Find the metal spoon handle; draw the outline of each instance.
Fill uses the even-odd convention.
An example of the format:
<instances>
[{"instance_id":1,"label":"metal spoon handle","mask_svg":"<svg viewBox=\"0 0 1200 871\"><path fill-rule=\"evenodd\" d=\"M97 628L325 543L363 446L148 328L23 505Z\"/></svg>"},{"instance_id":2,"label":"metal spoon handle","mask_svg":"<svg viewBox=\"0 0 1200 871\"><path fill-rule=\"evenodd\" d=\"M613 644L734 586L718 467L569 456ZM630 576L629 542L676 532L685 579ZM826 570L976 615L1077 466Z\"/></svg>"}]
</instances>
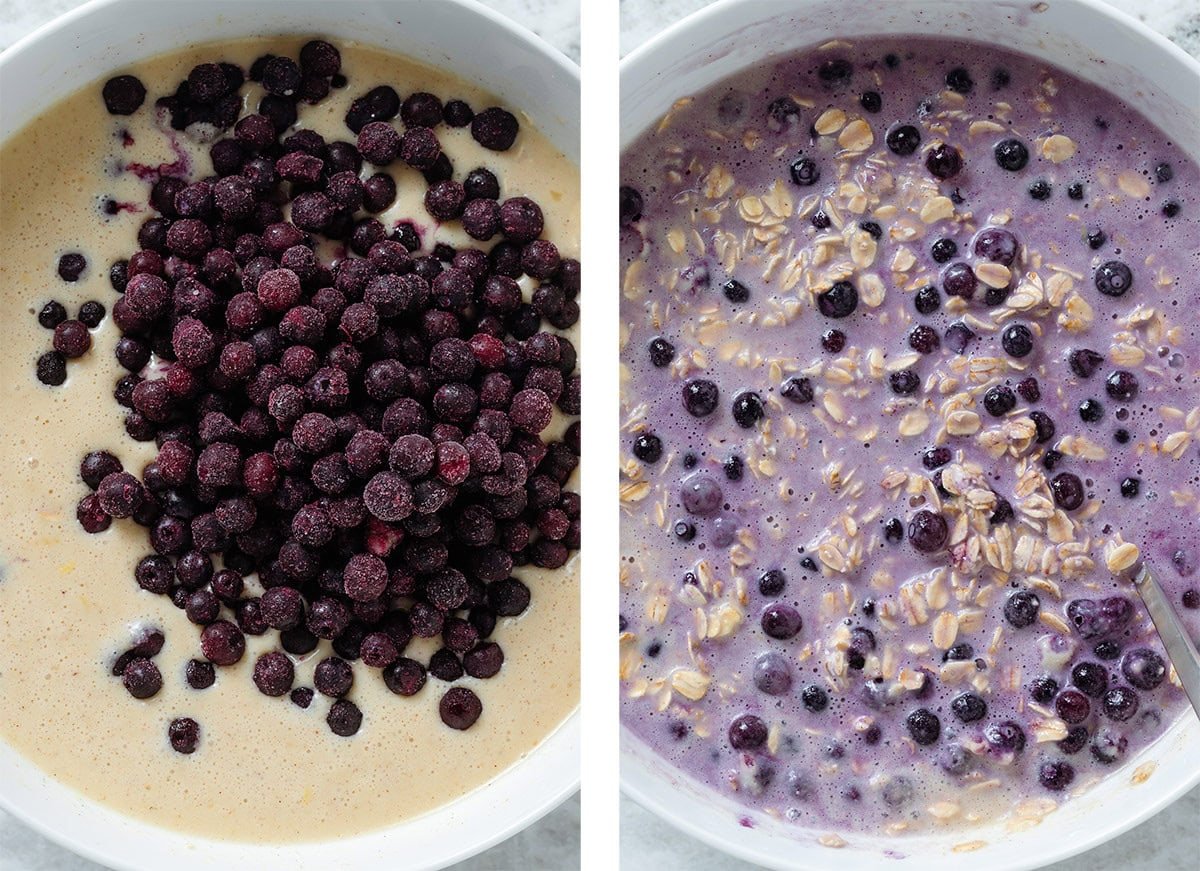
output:
<instances>
[{"instance_id":1,"label":"metal spoon handle","mask_svg":"<svg viewBox=\"0 0 1200 871\"><path fill-rule=\"evenodd\" d=\"M1163 590L1151 573L1149 567L1143 562L1134 580L1183 687L1196 713L1200 717L1200 654Z\"/></svg>"}]
</instances>

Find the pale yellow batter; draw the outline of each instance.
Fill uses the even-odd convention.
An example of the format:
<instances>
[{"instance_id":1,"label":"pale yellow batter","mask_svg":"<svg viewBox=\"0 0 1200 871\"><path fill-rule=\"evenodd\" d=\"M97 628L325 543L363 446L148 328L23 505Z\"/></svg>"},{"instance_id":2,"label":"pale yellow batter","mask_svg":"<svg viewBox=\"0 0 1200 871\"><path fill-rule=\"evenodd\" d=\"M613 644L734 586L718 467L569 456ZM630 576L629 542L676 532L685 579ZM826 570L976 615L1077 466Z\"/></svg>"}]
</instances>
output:
<instances>
[{"instance_id":1,"label":"pale yellow batter","mask_svg":"<svg viewBox=\"0 0 1200 871\"><path fill-rule=\"evenodd\" d=\"M34 314L50 298L61 300L72 317L86 299L100 299L110 312L117 296L106 279L109 264L136 251L136 231L148 213L105 216L99 206L105 196L145 205L149 184L113 170L119 159L153 165L175 159L167 138L154 124L153 99L171 91L196 63L228 59L244 67L266 50L297 57L300 39L199 47L123 71L137 74L150 91L145 106L129 119L107 115L96 83L54 107L0 146L0 300L0 344L6 363L0 386L0 736L55 778L131 816L198 835L257 842L309 841L345 836L394 823L450 801L505 770L558 726L578 704L579 615L576 559L561 571L517 570L533 592L532 605L520 618L502 620L493 637L506 651L503 671L490 681L463 679L483 700L483 717L467 732L452 731L440 722L436 704L447 686L432 678L418 696L403 699L388 692L377 671L356 663L352 698L364 712L363 729L353 738L336 737L324 723L330 701L318 695L307 710L257 692L249 676L256 655L277 645L275 633L249 638L247 654L238 667L219 669L214 687L195 692L183 680L185 662L199 655L199 632L168 599L140 591L131 575L136 561L150 550L145 529L123 520L101 535L86 535L75 520L75 503L88 491L78 477L79 460L89 449L109 449L136 473L153 457L153 446L128 439L111 389L122 373L112 355L118 332L107 318L86 357L69 363L67 384L53 389L36 382L33 361L50 347L50 332L39 326ZM547 234L567 256L579 256L578 171L524 120L515 148L500 155L478 147L467 130L437 129L459 177L475 166L491 167L501 179L502 196L529 195L544 208ZM416 90L465 99L478 110L494 104L482 91L452 76L362 47L339 44L349 84L316 107L302 106L299 123L335 140L355 138L342 121L350 100L379 83L391 84L403 96ZM147 701L136 701L108 671L113 657L128 645L132 623L161 626L167 642L155 660L164 674L164 690ZM426 185L417 173L398 164L389 168L400 188L399 201L381 217L386 225L408 215L432 224L420 204ZM166 740L167 723L184 715L202 724L201 748L189 757L172 752ZM82 251L90 264L81 282L67 285L54 270L64 251ZM324 643L297 665L296 685L311 686L312 667L331 651ZM211 173L206 148L190 143L198 175ZM436 240L468 245L457 225L437 231ZM424 661L437 644L417 642L409 653ZM260 92L252 85L242 89L253 107ZM120 130L131 132L135 145L122 147Z\"/></svg>"}]
</instances>

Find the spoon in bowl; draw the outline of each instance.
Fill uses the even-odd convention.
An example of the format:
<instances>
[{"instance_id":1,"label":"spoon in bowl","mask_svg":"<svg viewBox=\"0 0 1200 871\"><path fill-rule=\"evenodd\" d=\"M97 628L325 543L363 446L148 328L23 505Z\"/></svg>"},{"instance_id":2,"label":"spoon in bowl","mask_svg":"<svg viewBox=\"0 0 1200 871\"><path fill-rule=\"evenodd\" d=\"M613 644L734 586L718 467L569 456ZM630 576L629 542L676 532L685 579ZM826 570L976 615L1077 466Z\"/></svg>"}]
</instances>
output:
<instances>
[{"instance_id":1,"label":"spoon in bowl","mask_svg":"<svg viewBox=\"0 0 1200 871\"><path fill-rule=\"evenodd\" d=\"M1133 581L1148 611L1183 687L1196 713L1200 717L1200 654L1165 593L1147 564L1143 562L1136 572Z\"/></svg>"}]
</instances>

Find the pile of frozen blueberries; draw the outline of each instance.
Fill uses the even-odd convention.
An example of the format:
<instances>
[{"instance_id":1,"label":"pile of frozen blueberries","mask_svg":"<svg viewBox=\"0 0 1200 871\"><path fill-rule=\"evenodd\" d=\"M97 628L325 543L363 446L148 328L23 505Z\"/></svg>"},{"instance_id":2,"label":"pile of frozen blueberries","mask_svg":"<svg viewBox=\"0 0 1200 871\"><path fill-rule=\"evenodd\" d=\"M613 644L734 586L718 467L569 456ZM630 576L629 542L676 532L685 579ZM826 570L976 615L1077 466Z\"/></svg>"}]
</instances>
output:
<instances>
[{"instance_id":1,"label":"pile of frozen blueberries","mask_svg":"<svg viewBox=\"0 0 1200 871\"><path fill-rule=\"evenodd\" d=\"M492 677L502 669L504 651L490 639L498 619L522 614L532 594L512 572L521 565L560 568L580 545L579 496L565 487L579 461L580 425L575 420L559 442L542 439L555 413L580 414L580 382L573 343L554 332L576 324L581 267L544 238L541 208L525 196L500 200L500 180L486 167L459 174L439 145L438 127L466 127L486 149L507 151L519 133L517 118L499 107L475 113L465 102L377 86L355 100L344 121L357 140L328 142L313 130L292 130L299 110L347 84L336 47L313 40L298 58L260 57L247 73L266 90L256 113L240 116L245 74L231 63L202 63L157 108L173 129L206 135L216 175L193 180L165 172L154 181L136 252L111 266L117 361L127 372L114 389L131 439L157 442L158 456L136 477L111 453L97 450L83 459L80 475L92 491L78 503L77 518L87 532L100 533L119 517L146 527L152 551L136 565L136 582L149 593L168 596L200 630L201 657L188 664L186 679L195 690L213 686L217 671L243 659L247 636L277 632L279 648L257 658L252 677L260 692L308 707L316 692L333 699L326 722L338 736L357 733L363 714L348 696L360 662L400 696L417 694L430 675L444 682ZM425 209L436 222L458 221L483 247L421 251L420 216L389 227L374 216L395 202L396 182L385 168L402 162L425 175ZM162 677L152 660L163 642L156 630L141 638L113 666L132 696L145 699L160 690ZM472 689L455 685L440 700L441 719L456 730L473 726L483 707ZM130 75L107 82L102 95L112 114L138 112L147 89ZM325 639L334 653L317 663L313 688L295 685L294 658L311 654ZM168 734L175 750L192 753L199 741L199 725L181 718ZM404 656L412 638L441 639L427 663ZM340 252L332 261L318 254L317 244L331 240ZM517 281L524 276L536 287L528 304ZM254 596L244 579L255 574L264 592Z\"/></svg>"}]
</instances>

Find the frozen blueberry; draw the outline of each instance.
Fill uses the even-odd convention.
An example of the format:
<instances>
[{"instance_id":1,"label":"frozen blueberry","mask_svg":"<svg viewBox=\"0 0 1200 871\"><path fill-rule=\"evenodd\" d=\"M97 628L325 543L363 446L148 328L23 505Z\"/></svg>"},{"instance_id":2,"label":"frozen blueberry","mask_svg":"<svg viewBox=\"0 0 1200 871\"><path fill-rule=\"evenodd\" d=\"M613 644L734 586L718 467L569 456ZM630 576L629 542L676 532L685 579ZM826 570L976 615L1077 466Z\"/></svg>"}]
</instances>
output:
<instances>
[{"instance_id":1,"label":"frozen blueberry","mask_svg":"<svg viewBox=\"0 0 1200 871\"><path fill-rule=\"evenodd\" d=\"M470 124L474 117L474 110L464 100L449 100L443 108L443 119L448 126L458 128L465 127Z\"/></svg>"},{"instance_id":2,"label":"frozen blueberry","mask_svg":"<svg viewBox=\"0 0 1200 871\"><path fill-rule=\"evenodd\" d=\"M290 658L281 651L269 651L259 656L254 665L252 677L257 688L265 695L275 697L282 696L291 690L294 679L294 667Z\"/></svg>"},{"instance_id":3,"label":"frozen blueberry","mask_svg":"<svg viewBox=\"0 0 1200 871\"><path fill-rule=\"evenodd\" d=\"M1050 486L1054 501L1057 506L1069 511L1079 508L1083 503L1085 496L1083 484L1079 477L1070 472L1064 472L1055 476L1050 482Z\"/></svg>"},{"instance_id":4,"label":"frozen blueberry","mask_svg":"<svg viewBox=\"0 0 1200 871\"><path fill-rule=\"evenodd\" d=\"M636 457L644 462L651 463L657 462L662 457L662 443L660 438L654 434L642 433L633 442L633 452Z\"/></svg>"},{"instance_id":5,"label":"frozen blueberry","mask_svg":"<svg viewBox=\"0 0 1200 871\"><path fill-rule=\"evenodd\" d=\"M941 303L940 296L936 288L931 285L924 285L915 292L914 297L914 307L919 314L926 315L931 314L939 310Z\"/></svg>"},{"instance_id":6,"label":"frozen blueberry","mask_svg":"<svg viewBox=\"0 0 1200 871\"><path fill-rule=\"evenodd\" d=\"M1037 619L1040 608L1040 601L1036 594L1028 590L1020 590L1010 595L1006 600L1004 606L1004 615L1009 624L1016 628L1024 628L1033 624Z\"/></svg>"},{"instance_id":7,"label":"frozen blueberry","mask_svg":"<svg viewBox=\"0 0 1200 871\"><path fill-rule=\"evenodd\" d=\"M892 373L889 377L889 385L893 392L898 395L904 396L913 394L919 389L921 381L919 376L911 369L907 369Z\"/></svg>"},{"instance_id":8,"label":"frozen blueberry","mask_svg":"<svg viewBox=\"0 0 1200 871\"><path fill-rule=\"evenodd\" d=\"M218 620L205 627L201 634L201 649L207 659L219 666L231 666L240 661L245 651L245 640L242 630L226 620Z\"/></svg>"},{"instance_id":9,"label":"frozen blueberry","mask_svg":"<svg viewBox=\"0 0 1200 871\"><path fill-rule=\"evenodd\" d=\"M1073 624L1078 634L1086 640L1116 633L1124 629L1133 619L1135 615L1132 603L1124 596L1112 596L1102 600L1076 599L1068 602L1066 612L1068 620Z\"/></svg>"},{"instance_id":10,"label":"frozen blueberry","mask_svg":"<svg viewBox=\"0 0 1200 871\"><path fill-rule=\"evenodd\" d=\"M715 514L721 506L723 495L719 484L710 476L701 472L689 476L683 483L681 494L681 499L684 509L690 514L697 516L706 517Z\"/></svg>"},{"instance_id":11,"label":"frozen blueberry","mask_svg":"<svg viewBox=\"0 0 1200 871\"><path fill-rule=\"evenodd\" d=\"M326 719L327 725L333 733L342 737L351 737L359 731L363 718L360 709L351 701L339 698L332 705Z\"/></svg>"},{"instance_id":12,"label":"frozen blueberry","mask_svg":"<svg viewBox=\"0 0 1200 871\"><path fill-rule=\"evenodd\" d=\"M1089 398L1082 401L1079 406L1078 411L1081 420L1087 423L1095 423L1102 419L1104 415L1104 409L1102 404L1093 398Z\"/></svg>"},{"instance_id":13,"label":"frozen blueberry","mask_svg":"<svg viewBox=\"0 0 1200 871\"><path fill-rule=\"evenodd\" d=\"M1082 723L1090 715L1091 705L1086 695L1076 689L1064 689L1055 699L1055 710L1060 719L1070 725Z\"/></svg>"},{"instance_id":14,"label":"frozen blueberry","mask_svg":"<svg viewBox=\"0 0 1200 871\"><path fill-rule=\"evenodd\" d=\"M789 176L795 185L802 186L812 186L821 178L821 170L815 160L802 154L796 156L788 165Z\"/></svg>"},{"instance_id":15,"label":"frozen blueberry","mask_svg":"<svg viewBox=\"0 0 1200 871\"><path fill-rule=\"evenodd\" d=\"M1002 332L1001 339L1002 346L1006 353L1013 357L1021 359L1033 351L1033 333L1027 325L1020 323L1014 323L1007 326Z\"/></svg>"},{"instance_id":16,"label":"frozen blueberry","mask_svg":"<svg viewBox=\"0 0 1200 871\"><path fill-rule=\"evenodd\" d=\"M762 692L768 695L777 696L784 695L790 691L792 684L792 672L787 660L784 656L774 651L768 651L758 656L755 662L753 673L753 680L756 687Z\"/></svg>"},{"instance_id":17,"label":"frozen blueberry","mask_svg":"<svg viewBox=\"0 0 1200 871\"><path fill-rule=\"evenodd\" d=\"M1048 676L1039 676L1030 682L1030 695L1033 700L1040 703L1045 704L1053 700L1059 689L1058 683L1052 678Z\"/></svg>"},{"instance_id":18,"label":"frozen blueberry","mask_svg":"<svg viewBox=\"0 0 1200 871\"><path fill-rule=\"evenodd\" d=\"M913 125L897 125L888 130L885 137L886 146L895 154L902 157L911 155L919 148L921 140L920 131Z\"/></svg>"},{"instance_id":19,"label":"frozen blueberry","mask_svg":"<svg viewBox=\"0 0 1200 871\"><path fill-rule=\"evenodd\" d=\"M730 279L722 285L722 290L726 298L732 303L739 304L747 302L750 297L750 291L744 284L735 279Z\"/></svg>"},{"instance_id":20,"label":"frozen blueberry","mask_svg":"<svg viewBox=\"0 0 1200 871\"><path fill-rule=\"evenodd\" d=\"M1028 149L1021 141L1009 138L998 142L994 148L994 155L996 162L1000 168L1012 172L1020 171L1027 165L1029 157Z\"/></svg>"},{"instance_id":21,"label":"frozen blueberry","mask_svg":"<svg viewBox=\"0 0 1200 871\"><path fill-rule=\"evenodd\" d=\"M964 262L955 262L944 268L941 275L942 289L948 296L956 296L968 300L972 299L978 286L978 280L971 266Z\"/></svg>"},{"instance_id":22,"label":"frozen blueberry","mask_svg":"<svg viewBox=\"0 0 1200 871\"><path fill-rule=\"evenodd\" d=\"M57 266L57 272L60 278L67 282L74 282L78 280L87 266L86 258L79 252L70 252L60 256Z\"/></svg>"},{"instance_id":23,"label":"frozen blueberry","mask_svg":"<svg viewBox=\"0 0 1200 871\"><path fill-rule=\"evenodd\" d=\"M1029 186L1028 192L1031 198L1037 201L1044 201L1050 198L1052 191L1051 185L1043 179L1038 179Z\"/></svg>"},{"instance_id":24,"label":"frozen blueberry","mask_svg":"<svg viewBox=\"0 0 1200 871\"><path fill-rule=\"evenodd\" d=\"M936 240L931 247L931 256L936 263L943 264L951 260L957 253L958 247L954 240L944 237Z\"/></svg>"},{"instance_id":25,"label":"frozen blueberry","mask_svg":"<svg viewBox=\"0 0 1200 871\"><path fill-rule=\"evenodd\" d=\"M876 91L867 91L860 95L859 102L864 110L873 114L879 112L882 107L882 96Z\"/></svg>"},{"instance_id":26,"label":"frozen blueberry","mask_svg":"<svg viewBox=\"0 0 1200 871\"><path fill-rule=\"evenodd\" d=\"M922 509L916 512L909 521L908 536L910 543L919 551L925 553L931 553L941 549L947 540L949 533L947 522L941 514L935 513L926 509Z\"/></svg>"},{"instance_id":27,"label":"frozen blueberry","mask_svg":"<svg viewBox=\"0 0 1200 871\"><path fill-rule=\"evenodd\" d=\"M1094 274L1094 283L1099 293L1112 297L1120 297L1130 290L1133 284L1133 276L1129 267L1123 262L1114 260L1106 262L1097 268Z\"/></svg>"},{"instance_id":28,"label":"frozen blueberry","mask_svg":"<svg viewBox=\"0 0 1200 871\"><path fill-rule=\"evenodd\" d=\"M185 667L185 678L189 686L193 689L200 690L210 688L215 682L216 672L212 663L196 659L190 659Z\"/></svg>"},{"instance_id":29,"label":"frozen blueberry","mask_svg":"<svg viewBox=\"0 0 1200 871\"><path fill-rule=\"evenodd\" d=\"M760 748L767 742L768 730L766 723L759 717L752 714L743 714L734 719L728 730L728 740L733 749L741 751L752 751Z\"/></svg>"},{"instance_id":30,"label":"frozen blueberry","mask_svg":"<svg viewBox=\"0 0 1200 871\"><path fill-rule=\"evenodd\" d=\"M939 142L930 148L926 153L925 165L930 174L941 180L946 180L955 176L961 171L963 164L961 153L955 147Z\"/></svg>"},{"instance_id":31,"label":"frozen blueberry","mask_svg":"<svg viewBox=\"0 0 1200 871\"><path fill-rule=\"evenodd\" d=\"M884 524L884 536L887 541L894 544L899 543L904 537L904 526L902 521L898 518L891 518Z\"/></svg>"},{"instance_id":32,"label":"frozen blueberry","mask_svg":"<svg viewBox=\"0 0 1200 871\"><path fill-rule=\"evenodd\" d=\"M1034 403L1039 401L1041 397L1040 385L1036 377L1030 376L1017 383L1016 390L1017 394L1027 402Z\"/></svg>"},{"instance_id":33,"label":"frozen blueberry","mask_svg":"<svg viewBox=\"0 0 1200 871\"><path fill-rule=\"evenodd\" d=\"M1012 389L1002 384L993 386L986 391L983 398L983 404L988 414L994 417L1001 417L1014 409L1017 403L1016 396Z\"/></svg>"},{"instance_id":34,"label":"frozen blueberry","mask_svg":"<svg viewBox=\"0 0 1200 871\"><path fill-rule=\"evenodd\" d=\"M822 62L818 70L818 79L828 85L842 85L849 81L853 74L853 66L850 61L843 58L833 58Z\"/></svg>"},{"instance_id":35,"label":"frozen blueberry","mask_svg":"<svg viewBox=\"0 0 1200 871\"><path fill-rule=\"evenodd\" d=\"M515 141L519 128L517 119L509 112L496 106L484 110L474 116L470 126L472 137L482 146L490 150L503 152L511 148Z\"/></svg>"},{"instance_id":36,"label":"frozen blueberry","mask_svg":"<svg viewBox=\"0 0 1200 871\"><path fill-rule=\"evenodd\" d=\"M125 116L133 114L144 102L146 95L146 89L139 79L132 75L120 75L106 81L102 89L102 98L109 113L113 115L120 115Z\"/></svg>"},{"instance_id":37,"label":"frozen blueberry","mask_svg":"<svg viewBox=\"0 0 1200 871\"><path fill-rule=\"evenodd\" d=\"M817 302L819 311L827 317L836 318L845 318L854 312L858 304L858 293L855 287L848 281L838 281L828 290L818 295Z\"/></svg>"},{"instance_id":38,"label":"frozen blueberry","mask_svg":"<svg viewBox=\"0 0 1200 871\"><path fill-rule=\"evenodd\" d=\"M820 713L828 707L829 702L828 693L823 687L813 684L805 687L801 693L801 701L805 708L811 712L816 713Z\"/></svg>"},{"instance_id":39,"label":"frozen blueberry","mask_svg":"<svg viewBox=\"0 0 1200 871\"><path fill-rule=\"evenodd\" d=\"M1038 781L1046 789L1057 792L1065 790L1073 782L1075 774L1073 766L1063 760L1043 760L1038 767Z\"/></svg>"},{"instance_id":40,"label":"frozen blueberry","mask_svg":"<svg viewBox=\"0 0 1200 871\"><path fill-rule=\"evenodd\" d=\"M1068 356L1068 364L1072 372L1079 377L1085 379L1090 378L1104 361L1104 357L1096 351L1089 349L1073 349Z\"/></svg>"},{"instance_id":41,"label":"frozen blueberry","mask_svg":"<svg viewBox=\"0 0 1200 871\"><path fill-rule=\"evenodd\" d=\"M841 330L833 329L828 329L822 334L821 341L822 348L829 353L839 353L845 348L846 342L846 335Z\"/></svg>"},{"instance_id":42,"label":"frozen blueberry","mask_svg":"<svg viewBox=\"0 0 1200 871\"><path fill-rule=\"evenodd\" d=\"M984 738L990 746L1002 751L1010 751L1014 753L1020 753L1025 747L1027 739L1024 730L1015 722L1010 720L989 724L984 730Z\"/></svg>"},{"instance_id":43,"label":"frozen blueberry","mask_svg":"<svg viewBox=\"0 0 1200 871\"><path fill-rule=\"evenodd\" d=\"M719 397L719 389L715 383L706 379L691 379L684 384L683 391L683 403L686 410L694 417L705 417L713 413L717 408Z\"/></svg>"},{"instance_id":44,"label":"frozen blueberry","mask_svg":"<svg viewBox=\"0 0 1200 871\"><path fill-rule=\"evenodd\" d=\"M1136 377L1130 372L1123 370L1116 370L1107 377L1105 383L1106 392L1111 398L1120 402L1127 402L1135 398L1138 392L1138 382Z\"/></svg>"},{"instance_id":45,"label":"frozen blueberry","mask_svg":"<svg viewBox=\"0 0 1200 871\"><path fill-rule=\"evenodd\" d=\"M761 625L765 634L775 639L786 640L795 637L802 629L803 621L798 611L790 605L779 603L775 603L765 608L761 617Z\"/></svg>"},{"instance_id":46,"label":"frozen blueberry","mask_svg":"<svg viewBox=\"0 0 1200 871\"><path fill-rule=\"evenodd\" d=\"M80 357L90 349L92 342L91 336L86 325L79 320L69 319L61 322L54 328L53 343L54 350L67 359L72 359Z\"/></svg>"},{"instance_id":47,"label":"frozen blueberry","mask_svg":"<svg viewBox=\"0 0 1200 871\"><path fill-rule=\"evenodd\" d=\"M1127 746L1127 738L1122 734L1107 726L1099 729L1092 739L1090 749L1093 758L1102 764L1112 764L1125 754Z\"/></svg>"},{"instance_id":48,"label":"frozen blueberry","mask_svg":"<svg viewBox=\"0 0 1200 871\"><path fill-rule=\"evenodd\" d=\"M987 713L987 703L978 695L971 692L965 692L955 697L951 703L951 709L954 716L964 723L970 723L983 719Z\"/></svg>"},{"instance_id":49,"label":"frozen blueberry","mask_svg":"<svg viewBox=\"0 0 1200 871\"><path fill-rule=\"evenodd\" d=\"M1162 657L1154 651L1148 648L1137 648L1126 653L1121 664L1121 672L1127 681L1134 687L1144 690L1152 690L1157 688L1166 677L1167 667Z\"/></svg>"},{"instance_id":50,"label":"frozen blueberry","mask_svg":"<svg viewBox=\"0 0 1200 871\"><path fill-rule=\"evenodd\" d=\"M964 67L955 67L946 74L945 81L947 87L954 92L964 95L970 94L973 90L974 86L974 82L969 72Z\"/></svg>"},{"instance_id":51,"label":"frozen blueberry","mask_svg":"<svg viewBox=\"0 0 1200 871\"><path fill-rule=\"evenodd\" d=\"M758 584L759 591L763 596L772 597L780 595L783 591L786 585L786 575L784 571L780 569L772 569L765 572L760 576Z\"/></svg>"},{"instance_id":52,"label":"frozen blueberry","mask_svg":"<svg viewBox=\"0 0 1200 871\"><path fill-rule=\"evenodd\" d=\"M173 750L181 754L187 755L195 752L199 744L200 734L199 724L193 718L183 717L173 719L168 728L168 740Z\"/></svg>"},{"instance_id":53,"label":"frozen blueberry","mask_svg":"<svg viewBox=\"0 0 1200 871\"><path fill-rule=\"evenodd\" d=\"M948 326L943 337L946 347L958 355L964 353L972 340L976 338L976 334L963 321L956 321Z\"/></svg>"},{"instance_id":54,"label":"frozen blueberry","mask_svg":"<svg viewBox=\"0 0 1200 871\"><path fill-rule=\"evenodd\" d=\"M918 324L909 331L907 338L909 347L921 354L931 354L940 347L940 338L933 328L924 324Z\"/></svg>"},{"instance_id":55,"label":"frozen blueberry","mask_svg":"<svg viewBox=\"0 0 1200 871\"><path fill-rule=\"evenodd\" d=\"M110 516L116 518L132 517L145 500L146 494L143 485L131 474L122 471L109 473L101 481L97 489L97 494L100 507Z\"/></svg>"},{"instance_id":56,"label":"frozen blueberry","mask_svg":"<svg viewBox=\"0 0 1200 871\"><path fill-rule=\"evenodd\" d=\"M1088 742L1090 734L1086 726L1078 725L1069 729L1065 738L1057 742L1056 745L1061 752L1067 755L1072 755L1080 751Z\"/></svg>"},{"instance_id":57,"label":"frozen blueberry","mask_svg":"<svg viewBox=\"0 0 1200 871\"><path fill-rule=\"evenodd\" d=\"M1104 713L1112 720L1122 722L1130 720L1139 708L1139 700L1135 691L1125 687L1118 686L1110 689L1105 693L1102 702Z\"/></svg>"},{"instance_id":58,"label":"frozen blueberry","mask_svg":"<svg viewBox=\"0 0 1200 871\"><path fill-rule=\"evenodd\" d=\"M621 186L619 192L619 209L620 223L625 226L641 219L644 208L644 202L641 193L635 188L628 186Z\"/></svg>"},{"instance_id":59,"label":"frozen blueberry","mask_svg":"<svg viewBox=\"0 0 1200 871\"><path fill-rule=\"evenodd\" d=\"M760 396L756 392L746 391L735 396L733 401L732 414L735 421L741 428L751 428L765 416L765 406Z\"/></svg>"},{"instance_id":60,"label":"frozen blueberry","mask_svg":"<svg viewBox=\"0 0 1200 871\"><path fill-rule=\"evenodd\" d=\"M806 404L812 402L814 395L814 390L810 379L804 376L793 376L786 379L780 389L781 396L797 404Z\"/></svg>"},{"instance_id":61,"label":"frozen blueberry","mask_svg":"<svg viewBox=\"0 0 1200 871\"><path fill-rule=\"evenodd\" d=\"M1101 698L1108 686L1108 671L1102 664L1091 662L1081 662L1072 667L1071 676L1072 683L1080 690L1092 698Z\"/></svg>"},{"instance_id":62,"label":"frozen blueberry","mask_svg":"<svg viewBox=\"0 0 1200 871\"><path fill-rule=\"evenodd\" d=\"M425 667L414 660L402 657L384 669L383 674L384 681L388 688L397 695L408 696L414 695L425 685L427 678L427 672Z\"/></svg>"},{"instance_id":63,"label":"frozen blueberry","mask_svg":"<svg viewBox=\"0 0 1200 871\"><path fill-rule=\"evenodd\" d=\"M941 735L941 723L936 714L926 708L918 708L910 713L906 718L905 724L910 735L917 744L924 746L935 743Z\"/></svg>"},{"instance_id":64,"label":"frozen blueberry","mask_svg":"<svg viewBox=\"0 0 1200 871\"><path fill-rule=\"evenodd\" d=\"M478 719L482 712L482 704L477 695L469 689L462 687L452 687L444 694L439 703L439 713L443 723L453 729L462 730L469 729Z\"/></svg>"},{"instance_id":65,"label":"frozen blueberry","mask_svg":"<svg viewBox=\"0 0 1200 871\"><path fill-rule=\"evenodd\" d=\"M150 659L143 657L136 657L127 663L122 673L122 681L126 689L135 699L147 699L157 694L162 687L162 678L160 670Z\"/></svg>"}]
</instances>

